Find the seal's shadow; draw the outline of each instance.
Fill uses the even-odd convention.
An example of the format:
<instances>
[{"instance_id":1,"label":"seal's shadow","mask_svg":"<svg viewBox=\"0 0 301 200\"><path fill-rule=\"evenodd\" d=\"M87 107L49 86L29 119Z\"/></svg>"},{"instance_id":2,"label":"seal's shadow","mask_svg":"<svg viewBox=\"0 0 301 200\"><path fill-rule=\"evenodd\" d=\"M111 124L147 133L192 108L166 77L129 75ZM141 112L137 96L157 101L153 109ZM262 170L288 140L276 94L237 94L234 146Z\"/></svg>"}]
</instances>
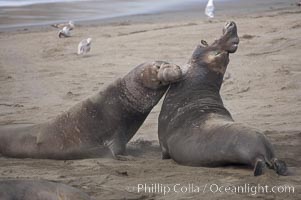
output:
<instances>
[{"instance_id":1,"label":"seal's shadow","mask_svg":"<svg viewBox=\"0 0 301 200\"><path fill-rule=\"evenodd\" d=\"M161 155L161 150L158 143L155 141L153 141L143 140L140 139L129 143L128 142L127 149L127 154L134 157L146 157L144 156L151 157L160 157Z\"/></svg>"}]
</instances>

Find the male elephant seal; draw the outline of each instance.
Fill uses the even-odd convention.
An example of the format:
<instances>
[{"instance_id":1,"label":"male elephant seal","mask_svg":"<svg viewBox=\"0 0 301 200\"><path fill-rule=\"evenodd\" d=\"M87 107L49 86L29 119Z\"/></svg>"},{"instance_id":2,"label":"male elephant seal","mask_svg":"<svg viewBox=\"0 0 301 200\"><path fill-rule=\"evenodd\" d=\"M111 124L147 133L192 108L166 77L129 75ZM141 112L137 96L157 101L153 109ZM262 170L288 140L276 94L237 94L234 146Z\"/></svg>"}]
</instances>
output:
<instances>
[{"instance_id":1,"label":"male elephant seal","mask_svg":"<svg viewBox=\"0 0 301 200\"><path fill-rule=\"evenodd\" d=\"M25 158L25 157L36 158L59 159L74 159L107 155L111 152L114 157L124 154L126 145L142 124L152 109L158 102L164 94L168 88L170 83L177 81L182 77L182 72L179 66L161 61L156 62L141 64L127 74L110 85L104 90L76 105L66 112L46 123L26 127L16 128L2 128L0 131L0 152L3 156Z\"/></svg>"},{"instance_id":2,"label":"male elephant seal","mask_svg":"<svg viewBox=\"0 0 301 200\"><path fill-rule=\"evenodd\" d=\"M45 181L18 180L0 180L0 199L3 200L91 200L91 198L86 194L77 189L71 187L63 184Z\"/></svg>"},{"instance_id":3,"label":"male elephant seal","mask_svg":"<svg viewBox=\"0 0 301 200\"><path fill-rule=\"evenodd\" d=\"M274 169L279 175L286 175L287 171L285 163L276 158L272 146L264 135L258 130L239 123L234 122L228 110L224 107L222 99L219 92L223 81L223 77L227 66L229 62L229 53L234 53L237 49L239 41L236 24L231 22L226 24L223 30L223 35L211 45L207 45L205 41L195 49L191 58L187 65L187 72L179 83L172 84L165 97L159 117L159 127L158 131L160 144L163 154L163 159L171 158L180 164L194 166L219 166L231 164L245 164L254 167L254 176L261 175L266 165Z\"/></svg>"}]
</instances>

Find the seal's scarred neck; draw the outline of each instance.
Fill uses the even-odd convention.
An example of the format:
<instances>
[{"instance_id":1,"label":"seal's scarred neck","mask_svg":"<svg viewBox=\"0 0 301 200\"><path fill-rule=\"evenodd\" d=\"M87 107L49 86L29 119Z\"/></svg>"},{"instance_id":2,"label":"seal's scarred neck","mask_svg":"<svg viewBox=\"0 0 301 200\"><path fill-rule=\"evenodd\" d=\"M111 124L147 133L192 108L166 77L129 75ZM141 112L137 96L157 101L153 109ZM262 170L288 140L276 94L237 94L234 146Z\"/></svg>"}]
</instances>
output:
<instances>
[{"instance_id":1,"label":"seal's scarred neck","mask_svg":"<svg viewBox=\"0 0 301 200\"><path fill-rule=\"evenodd\" d=\"M174 115L180 111L198 115L198 116L202 116L212 112L217 113L223 113L227 115L230 115L228 111L224 107L223 102L220 95L220 89L222 84L223 78L223 74L212 71L202 65L199 65L199 63L189 62L189 67L188 71L183 80L177 83L171 85L164 102L169 105L174 105L171 112L174 112ZM178 102L175 105L174 102Z\"/></svg>"},{"instance_id":2,"label":"seal's scarred neck","mask_svg":"<svg viewBox=\"0 0 301 200\"><path fill-rule=\"evenodd\" d=\"M192 88L196 89L198 88L202 90L208 90L212 92L219 92L223 81L224 74L219 72L220 71L214 71L208 68L206 64L207 63L197 62L197 63L193 61L189 63L190 67L186 76L186 80L188 78Z\"/></svg>"}]
</instances>

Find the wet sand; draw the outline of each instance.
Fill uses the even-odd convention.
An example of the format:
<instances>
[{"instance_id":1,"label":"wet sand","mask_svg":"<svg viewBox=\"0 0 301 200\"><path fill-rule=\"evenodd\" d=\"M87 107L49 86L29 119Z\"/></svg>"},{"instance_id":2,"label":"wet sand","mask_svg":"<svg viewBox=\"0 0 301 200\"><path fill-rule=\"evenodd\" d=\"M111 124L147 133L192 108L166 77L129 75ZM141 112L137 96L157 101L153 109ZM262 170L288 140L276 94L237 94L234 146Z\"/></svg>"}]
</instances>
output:
<instances>
[{"instance_id":1,"label":"wet sand","mask_svg":"<svg viewBox=\"0 0 301 200\"><path fill-rule=\"evenodd\" d=\"M281 177L269 170L263 176L253 177L251 169L239 166L213 168L180 166L171 160L161 160L157 137L157 121L161 103L157 105L131 142L128 161L118 161L104 158L64 161L0 158L0 179L20 178L33 179L44 179L61 182L81 189L97 199L248 199L300 199L301 191L301 61L300 53L301 45L301 9L295 6L283 9L271 9L267 12L259 12L242 15L227 15L215 18L211 22L183 16L182 20L169 20L164 16L148 16L147 20L132 19L112 22L100 25L79 26L73 32L73 38L58 39L56 29L42 28L0 33L0 121L0 125L36 124L51 119L80 101L97 92L117 78L125 74L135 66L145 61L164 60L182 65L188 61L195 46L203 39L211 42L220 35L225 21L234 20L237 24L241 41L237 53L231 56L221 93L226 107L230 110L235 120L254 126L264 131L274 146L279 158L285 160L290 168L295 172L295 176ZM202 187L212 184L240 186L246 184L253 186L260 184L271 186L290 185L295 187L295 193L241 194L211 192L207 189L198 193L171 192L165 195L161 193L137 193L137 184L162 184L172 187L176 184L186 185L193 184ZM93 37L92 50L88 56L80 57L75 54L78 42L87 37Z\"/></svg>"}]
</instances>

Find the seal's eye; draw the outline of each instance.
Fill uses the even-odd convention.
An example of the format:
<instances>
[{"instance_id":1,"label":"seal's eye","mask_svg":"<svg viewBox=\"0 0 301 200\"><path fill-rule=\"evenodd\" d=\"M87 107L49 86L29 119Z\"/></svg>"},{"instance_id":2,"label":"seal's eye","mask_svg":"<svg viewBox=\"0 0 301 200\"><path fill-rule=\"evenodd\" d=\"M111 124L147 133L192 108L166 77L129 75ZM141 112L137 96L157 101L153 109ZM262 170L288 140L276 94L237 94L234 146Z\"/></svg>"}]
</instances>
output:
<instances>
[{"instance_id":1,"label":"seal's eye","mask_svg":"<svg viewBox=\"0 0 301 200\"><path fill-rule=\"evenodd\" d=\"M216 51L215 54L215 56L217 56L222 53L220 51Z\"/></svg>"},{"instance_id":2,"label":"seal's eye","mask_svg":"<svg viewBox=\"0 0 301 200\"><path fill-rule=\"evenodd\" d=\"M208 46L208 44L205 40L201 40L201 44L206 47Z\"/></svg>"}]
</instances>

